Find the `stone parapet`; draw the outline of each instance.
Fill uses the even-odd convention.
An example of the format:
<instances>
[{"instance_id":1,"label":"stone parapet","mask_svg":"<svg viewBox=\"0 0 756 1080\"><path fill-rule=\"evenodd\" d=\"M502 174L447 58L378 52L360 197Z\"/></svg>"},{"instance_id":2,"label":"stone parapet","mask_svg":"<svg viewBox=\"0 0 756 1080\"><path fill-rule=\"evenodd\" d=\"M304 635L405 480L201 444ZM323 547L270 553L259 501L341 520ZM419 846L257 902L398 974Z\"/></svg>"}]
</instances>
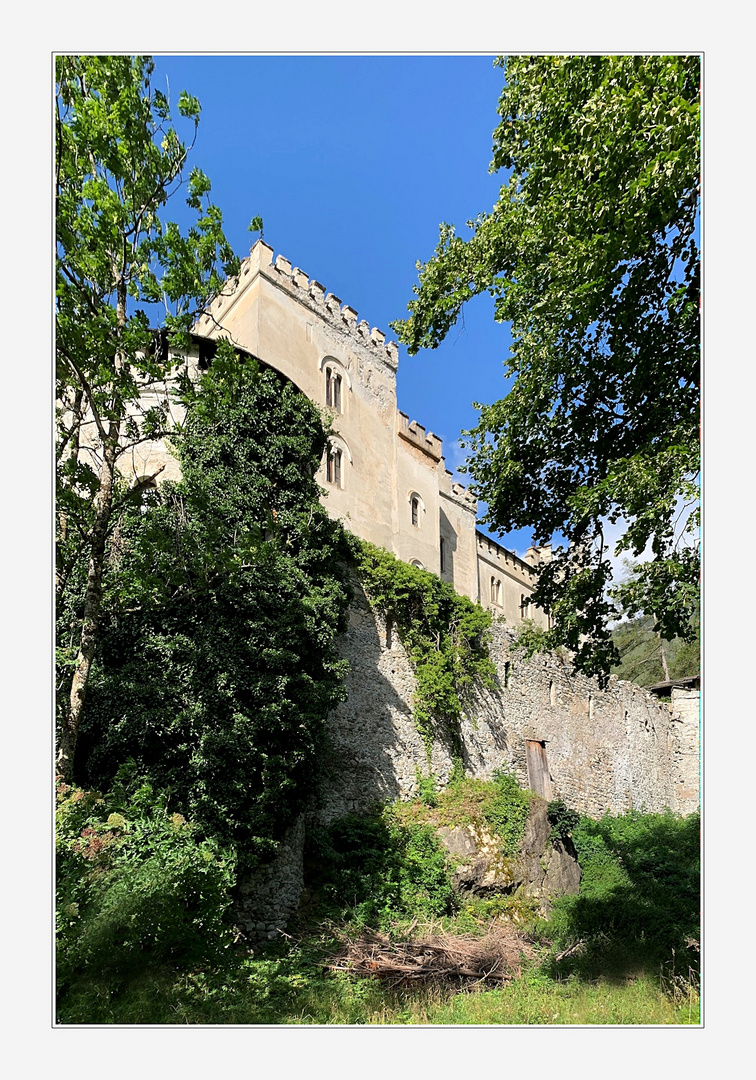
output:
<instances>
[{"instance_id":1,"label":"stone parapet","mask_svg":"<svg viewBox=\"0 0 756 1080\"><path fill-rule=\"evenodd\" d=\"M358 322L358 312L331 293L327 293L324 286L298 267L293 267L290 261L280 253L273 259L274 249L259 239L253 247L248 258L242 262L239 273L212 302L209 313L201 316L194 330L201 334L212 334L228 314L247 285L250 276L260 274L296 297L298 301L315 312L338 331L346 334L356 344L370 349L374 356L396 373L398 365L398 347L395 341L387 341L384 332L362 320Z\"/></svg>"},{"instance_id":2,"label":"stone parapet","mask_svg":"<svg viewBox=\"0 0 756 1080\"><path fill-rule=\"evenodd\" d=\"M527 742L543 743L554 796L563 799L570 807L594 817L634 809L688 813L697 808L698 755L695 742L686 740L668 706L643 689L612 677L603 692L596 680L573 672L567 659L557 654L540 654L526 660L509 629L500 620L492 626L491 655L497 670L498 688L476 694L458 728L466 773L486 779L499 767L510 769L523 787L528 787ZM412 699L417 686L413 669L397 636L373 613L358 590L351 609L348 628L341 640L340 653L351 664L346 683L348 697L329 718L329 737L338 766L322 797L321 820L328 821L351 811L366 812L377 801L414 796L418 773L432 772L444 786L454 770L454 747L441 736L434 742L430 764L412 716Z\"/></svg>"},{"instance_id":3,"label":"stone parapet","mask_svg":"<svg viewBox=\"0 0 756 1080\"><path fill-rule=\"evenodd\" d=\"M515 578L529 588L533 588L535 576L532 566L515 554L482 533L476 530L476 539L478 554L480 559Z\"/></svg>"},{"instance_id":4,"label":"stone parapet","mask_svg":"<svg viewBox=\"0 0 756 1080\"><path fill-rule=\"evenodd\" d=\"M399 436L420 449L438 463L442 457L442 440L431 432L426 433L426 428L414 421L410 421L407 415L397 409L397 432Z\"/></svg>"}]
</instances>

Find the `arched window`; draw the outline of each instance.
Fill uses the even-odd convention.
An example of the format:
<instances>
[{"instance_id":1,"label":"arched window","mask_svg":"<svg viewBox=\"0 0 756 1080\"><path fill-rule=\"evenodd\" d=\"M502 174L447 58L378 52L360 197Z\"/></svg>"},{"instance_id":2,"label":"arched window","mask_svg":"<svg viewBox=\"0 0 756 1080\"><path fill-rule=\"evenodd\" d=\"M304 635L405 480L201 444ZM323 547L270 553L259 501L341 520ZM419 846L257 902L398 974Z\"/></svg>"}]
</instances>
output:
<instances>
[{"instance_id":1,"label":"arched window","mask_svg":"<svg viewBox=\"0 0 756 1080\"><path fill-rule=\"evenodd\" d=\"M410 520L412 527L422 529L422 523L426 510L424 502L419 493L415 490L409 490L406 496L410 511Z\"/></svg>"},{"instance_id":2,"label":"arched window","mask_svg":"<svg viewBox=\"0 0 756 1080\"><path fill-rule=\"evenodd\" d=\"M340 414L342 411L342 375L336 372L335 368L329 365L325 369L325 387L326 405Z\"/></svg>"},{"instance_id":3,"label":"arched window","mask_svg":"<svg viewBox=\"0 0 756 1080\"><path fill-rule=\"evenodd\" d=\"M500 581L494 577L491 577L491 601L500 606Z\"/></svg>"},{"instance_id":4,"label":"arched window","mask_svg":"<svg viewBox=\"0 0 756 1080\"><path fill-rule=\"evenodd\" d=\"M530 606L531 602L529 598L525 594L521 594L521 600L520 605L521 617L523 620L530 617Z\"/></svg>"},{"instance_id":5,"label":"arched window","mask_svg":"<svg viewBox=\"0 0 756 1080\"><path fill-rule=\"evenodd\" d=\"M341 489L347 488L346 481L347 465L354 465L352 454L348 444L341 434L333 433L329 438L328 446L325 457L324 468L326 482Z\"/></svg>"},{"instance_id":6,"label":"arched window","mask_svg":"<svg viewBox=\"0 0 756 1080\"><path fill-rule=\"evenodd\" d=\"M319 366L324 378L325 405L339 414L344 414L346 405L346 392L352 389L350 376L348 368L334 356L328 355L322 357Z\"/></svg>"},{"instance_id":7,"label":"arched window","mask_svg":"<svg viewBox=\"0 0 756 1080\"><path fill-rule=\"evenodd\" d=\"M414 559L410 561L410 565L414 566L420 569L424 569L424 565L419 560L415 559Z\"/></svg>"},{"instance_id":8,"label":"arched window","mask_svg":"<svg viewBox=\"0 0 756 1080\"><path fill-rule=\"evenodd\" d=\"M342 469L342 461L343 457L342 452L338 447L330 446L327 454L326 465L326 478L328 483L340 488L343 486L342 481L343 470Z\"/></svg>"}]
</instances>

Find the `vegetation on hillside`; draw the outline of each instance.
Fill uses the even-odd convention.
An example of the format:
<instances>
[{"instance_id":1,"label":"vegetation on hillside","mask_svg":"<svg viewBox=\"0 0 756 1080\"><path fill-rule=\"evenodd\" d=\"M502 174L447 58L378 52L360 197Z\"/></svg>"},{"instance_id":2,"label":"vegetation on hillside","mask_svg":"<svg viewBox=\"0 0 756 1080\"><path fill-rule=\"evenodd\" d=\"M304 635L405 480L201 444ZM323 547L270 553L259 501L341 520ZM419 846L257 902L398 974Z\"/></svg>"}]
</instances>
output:
<instances>
[{"instance_id":1,"label":"vegetation on hillside","mask_svg":"<svg viewBox=\"0 0 756 1080\"><path fill-rule=\"evenodd\" d=\"M450 865L433 831L436 817L460 822L493 810L494 830L511 830L525 795L507 783L460 780L438 795L436 808L418 799L360 818L349 816L312 835L307 854L309 906L290 924L287 936L263 951L250 952L241 941L233 942L225 920L234 862L177 815L170 815L144 786L132 787L126 775L107 799L73 787L59 790L59 827L61 939L59 1018L60 1023L306 1024L698 1024L698 818L635 814L570 821L584 874L579 895L558 899L550 920L537 919L532 902L505 895L481 899L453 892ZM388 981L350 969L344 943L357 942L368 927L385 935L371 938L401 957L411 941L455 942L469 954L507 928L522 945L519 965L494 985L447 976L404 986L400 974ZM505 803L514 811L514 820L501 814Z\"/></svg>"},{"instance_id":2,"label":"vegetation on hillside","mask_svg":"<svg viewBox=\"0 0 756 1080\"><path fill-rule=\"evenodd\" d=\"M620 678L644 686L679 678L696 676L700 674L700 622L696 616L694 622L697 638L693 641L685 641L679 637L667 642L654 630L654 616L638 616L635 618L621 622L612 630L612 637L619 655L619 662L611 671Z\"/></svg>"}]
</instances>

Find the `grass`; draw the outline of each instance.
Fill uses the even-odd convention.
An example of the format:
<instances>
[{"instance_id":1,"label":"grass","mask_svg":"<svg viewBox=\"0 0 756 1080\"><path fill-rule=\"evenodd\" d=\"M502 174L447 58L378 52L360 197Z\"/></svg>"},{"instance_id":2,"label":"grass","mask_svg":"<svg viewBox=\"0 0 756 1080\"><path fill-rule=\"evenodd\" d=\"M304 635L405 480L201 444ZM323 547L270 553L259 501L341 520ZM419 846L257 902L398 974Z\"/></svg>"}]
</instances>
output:
<instances>
[{"instance_id":1,"label":"grass","mask_svg":"<svg viewBox=\"0 0 756 1080\"><path fill-rule=\"evenodd\" d=\"M346 819L316 838L310 857L311 884L321 893L320 905L291 927L292 937L255 956L239 945L173 966L152 961L117 978L89 969L69 980L60 994L58 1021L62 1024L361 1025L694 1025L700 1024L697 964L699 865L697 816L631 813L595 821L583 817L572 833L583 871L580 894L559 899L549 920L537 919L533 903L507 895L450 901L446 873L428 826L431 822L458 823L480 820L484 809L494 821L502 810L502 793L477 781L467 781L438 795L437 805L405 804L373 819ZM376 927L378 919L394 940L402 940L414 923L418 932L431 922L453 933L483 933L493 920L514 921L534 945L535 955L517 979L502 985L400 987L323 966L338 951L338 930L367 924Z\"/></svg>"},{"instance_id":2,"label":"grass","mask_svg":"<svg viewBox=\"0 0 756 1080\"><path fill-rule=\"evenodd\" d=\"M342 972L328 974L304 961L300 950L295 949L275 958L255 959L235 955L226 965L187 973L150 972L115 994L103 986L83 985L69 999L68 1008L59 1020L64 1023L256 1025L695 1025L699 1023L699 995L691 984L670 993L670 984L649 973L623 979L584 980L574 975L563 980L552 978L536 967L503 988L463 991L432 987L408 990L387 988L374 980L353 978Z\"/></svg>"}]
</instances>

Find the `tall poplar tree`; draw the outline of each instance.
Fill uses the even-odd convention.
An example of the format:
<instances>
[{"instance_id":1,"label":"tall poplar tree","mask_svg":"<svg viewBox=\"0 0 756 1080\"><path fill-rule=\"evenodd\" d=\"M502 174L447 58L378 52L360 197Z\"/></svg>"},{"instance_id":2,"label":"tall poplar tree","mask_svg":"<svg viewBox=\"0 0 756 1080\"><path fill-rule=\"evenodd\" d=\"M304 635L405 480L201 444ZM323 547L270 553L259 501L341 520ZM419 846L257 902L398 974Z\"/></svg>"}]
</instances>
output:
<instances>
[{"instance_id":1,"label":"tall poplar tree","mask_svg":"<svg viewBox=\"0 0 756 1080\"><path fill-rule=\"evenodd\" d=\"M689 637L698 602L699 332L699 256L697 235L700 164L699 56L676 56L517 56L500 59L507 80L499 102L492 171L505 170L505 181L493 210L468 222L473 234L465 240L444 224L435 254L422 266L407 320L393 325L410 352L439 345L469 298L486 292L495 298L495 320L511 322L513 343L504 371L515 381L504 399L481 407L479 425L470 433L472 488L488 506L486 521L499 532L530 527L535 544L559 540L553 561L541 567L533 599L553 616L541 645L570 647L579 669L604 677L617 658L608 627L619 612L610 595L611 553L605 540L606 524L624 526L614 554L646 555L631 584L616 593L626 611L654 613L656 629L664 638Z\"/></svg>"},{"instance_id":2,"label":"tall poplar tree","mask_svg":"<svg viewBox=\"0 0 756 1080\"><path fill-rule=\"evenodd\" d=\"M144 390L164 386L189 339L190 326L239 266L223 233L220 210L209 202L210 181L198 168L187 169L188 148L173 127L169 97L151 84L154 66L149 57L115 56L61 56L56 59L55 117L56 275L56 357L58 420L58 460L59 586L61 593L83 559L88 565L72 637L76 647L63 657L70 680L69 706L61 710L57 768L66 779L71 777L76 742L98 636L107 538L118 488L118 460L140 442L161 437L167 429L168 403L164 398L147 408L142 405ZM160 216L165 204L183 186L197 221L185 232ZM176 109L196 134L200 113L199 101L182 91Z\"/></svg>"}]
</instances>

